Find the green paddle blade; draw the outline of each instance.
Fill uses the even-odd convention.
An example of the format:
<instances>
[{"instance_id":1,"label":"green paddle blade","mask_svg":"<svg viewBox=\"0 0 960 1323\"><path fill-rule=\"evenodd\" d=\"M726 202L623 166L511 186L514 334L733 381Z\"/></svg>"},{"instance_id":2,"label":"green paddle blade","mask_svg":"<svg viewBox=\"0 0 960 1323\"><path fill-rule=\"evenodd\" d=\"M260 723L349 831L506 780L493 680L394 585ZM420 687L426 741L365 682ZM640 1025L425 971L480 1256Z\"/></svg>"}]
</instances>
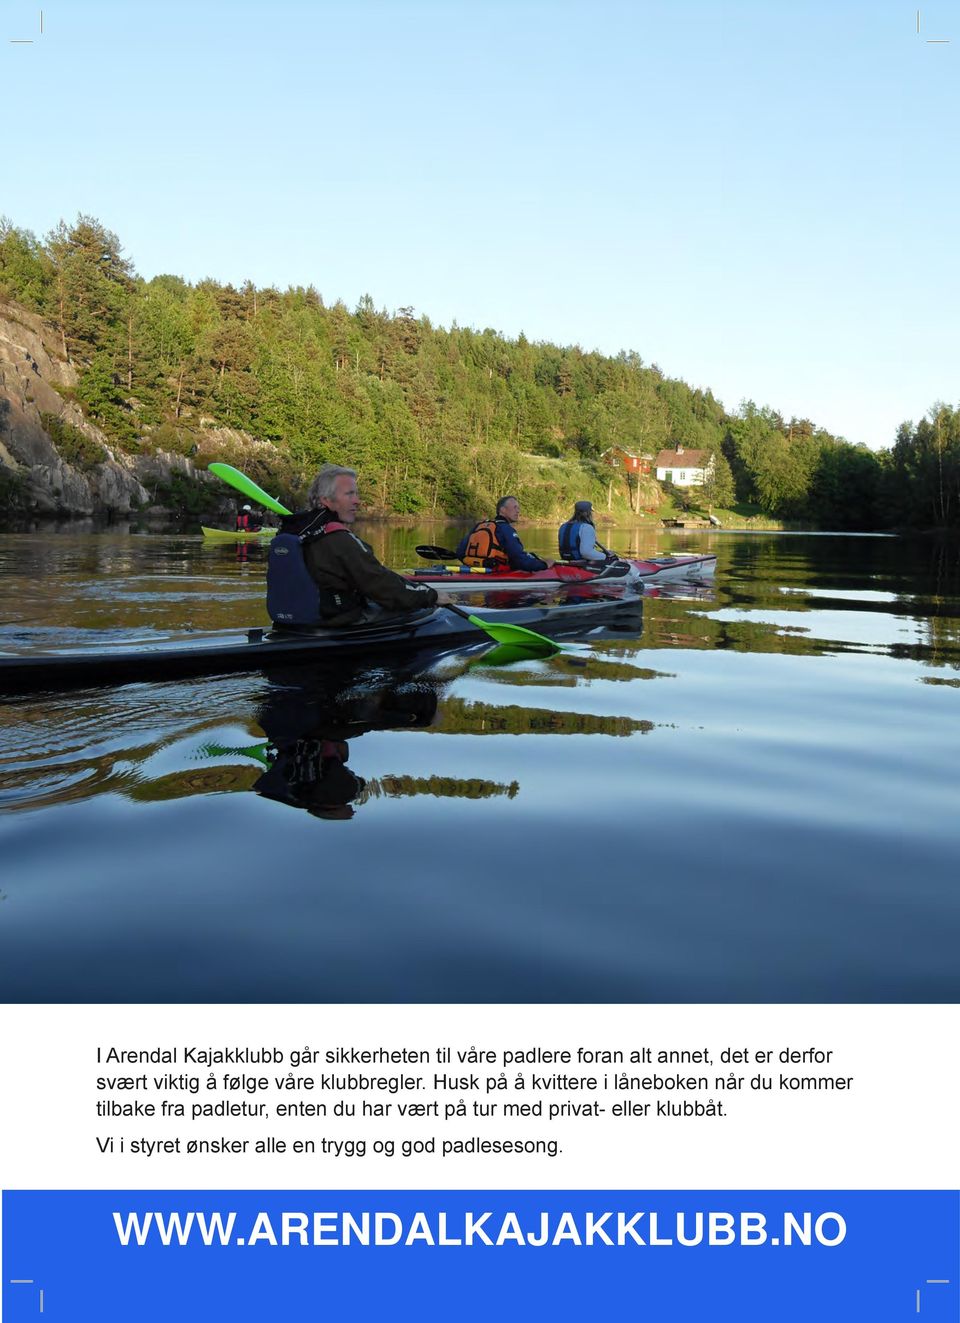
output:
<instances>
[{"instance_id":1,"label":"green paddle blade","mask_svg":"<svg viewBox=\"0 0 960 1323\"><path fill-rule=\"evenodd\" d=\"M551 654L561 650L558 644L542 635L523 627L498 623L494 624L472 615L468 615L470 622L484 631L501 644L513 644L549 650Z\"/></svg>"},{"instance_id":2,"label":"green paddle blade","mask_svg":"<svg viewBox=\"0 0 960 1323\"><path fill-rule=\"evenodd\" d=\"M497 642L506 644L531 645L547 649L553 653L561 651L560 646L553 641L533 631L520 626L489 622L477 616L469 614L451 603L446 603L444 608L468 621L477 628L485 632Z\"/></svg>"},{"instance_id":3,"label":"green paddle blade","mask_svg":"<svg viewBox=\"0 0 960 1323\"><path fill-rule=\"evenodd\" d=\"M522 661L540 660L555 655L558 650L557 645L551 642L545 643L520 642L512 641L508 643L500 643L473 660L470 664L471 669L479 667L503 666Z\"/></svg>"},{"instance_id":4,"label":"green paddle blade","mask_svg":"<svg viewBox=\"0 0 960 1323\"><path fill-rule=\"evenodd\" d=\"M290 515L290 511L239 470L227 463L215 462L208 466L209 470L228 484L252 499L262 506L280 515Z\"/></svg>"},{"instance_id":5,"label":"green paddle blade","mask_svg":"<svg viewBox=\"0 0 960 1323\"><path fill-rule=\"evenodd\" d=\"M269 742L262 742L255 745L240 747L232 747L215 744L206 744L199 746L199 752L205 757L221 757L231 755L240 755L253 758L269 768L272 764L266 752L269 747Z\"/></svg>"}]
</instances>

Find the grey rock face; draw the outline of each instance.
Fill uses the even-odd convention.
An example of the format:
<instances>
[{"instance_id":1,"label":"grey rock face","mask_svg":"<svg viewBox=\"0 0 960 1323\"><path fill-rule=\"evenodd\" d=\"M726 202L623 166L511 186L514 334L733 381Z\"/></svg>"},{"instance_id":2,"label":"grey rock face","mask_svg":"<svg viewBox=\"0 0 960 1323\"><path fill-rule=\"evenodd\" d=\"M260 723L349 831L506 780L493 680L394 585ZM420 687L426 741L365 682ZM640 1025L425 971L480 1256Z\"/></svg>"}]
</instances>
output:
<instances>
[{"instance_id":1,"label":"grey rock face","mask_svg":"<svg viewBox=\"0 0 960 1323\"><path fill-rule=\"evenodd\" d=\"M41 515L96 516L129 515L133 510L149 510L159 488L168 487L175 476L210 485L212 494L223 498L225 518L232 514L233 501L221 484L187 456L163 451L131 455L114 446L68 395L79 379L74 365L66 360L57 330L38 316L12 303L0 303L0 508ZM231 429L217 427L214 419L199 419L203 447L209 458L225 455L277 453L275 446ZM44 428L42 414L52 414L90 440L103 454L102 462L81 465L68 463ZM174 513L154 505L157 515Z\"/></svg>"},{"instance_id":2,"label":"grey rock face","mask_svg":"<svg viewBox=\"0 0 960 1323\"><path fill-rule=\"evenodd\" d=\"M85 516L107 513L125 514L148 503L150 496L135 472L114 453L107 439L84 415L76 403L63 397L54 386L69 388L76 383L76 370L58 355L51 330L38 316L13 305L0 306L0 474L15 478L18 508L40 514L69 514ZM55 414L98 445L104 451L104 462L84 471L63 459L41 423L41 413Z\"/></svg>"}]
</instances>

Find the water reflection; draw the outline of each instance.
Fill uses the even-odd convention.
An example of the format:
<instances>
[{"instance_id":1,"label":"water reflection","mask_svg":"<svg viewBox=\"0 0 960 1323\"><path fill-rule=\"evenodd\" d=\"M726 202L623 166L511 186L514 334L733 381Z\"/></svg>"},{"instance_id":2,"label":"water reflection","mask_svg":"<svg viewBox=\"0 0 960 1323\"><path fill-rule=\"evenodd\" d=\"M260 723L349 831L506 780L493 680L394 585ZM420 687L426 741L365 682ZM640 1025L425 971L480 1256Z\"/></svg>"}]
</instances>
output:
<instances>
[{"instance_id":1,"label":"water reflection","mask_svg":"<svg viewBox=\"0 0 960 1323\"><path fill-rule=\"evenodd\" d=\"M827 652L887 649L888 655L919 661L935 658L937 664L956 665L960 643L960 551L955 545L918 539L860 536L711 533L664 541L652 533L637 533L625 551L646 554L709 549L718 555L716 586L689 584L646 585L645 598L650 604L646 647L708 648L815 656ZM84 535L68 531L54 536L0 535L0 586L3 602L0 635L16 628L19 640L49 641L56 629L58 643L80 642L87 630L125 629L169 631L185 628L216 630L267 624L264 602L265 548L258 544L209 544L200 536L128 536L115 532ZM434 530L369 523L362 530L385 562L399 568L414 564L413 545L426 536L452 537L457 531L444 525ZM548 552L544 530L529 530L531 547Z\"/></svg>"},{"instance_id":2,"label":"water reflection","mask_svg":"<svg viewBox=\"0 0 960 1323\"><path fill-rule=\"evenodd\" d=\"M446 693L465 668L454 658L439 664L424 657L402 667L378 668L357 675L353 669L331 665L304 680L302 670L271 676L266 696L256 713L256 721L266 738L262 745L232 751L260 760L267 770L250 787L257 793L327 819L352 819L357 807L379 797L399 798L424 794L439 798L516 797L519 782L446 775L408 776L388 772L367 780L350 766L351 742L372 731L430 729L439 734L490 734L601 733L623 735L651 728L651 723L624 717L613 718L581 713L561 713L537 707L468 702ZM642 609L634 602L609 624L567 633L567 644L575 637L586 646L578 653L528 644L502 644L484 651L464 666L511 679L514 684L544 684L544 670L577 667L569 683L590 674L607 674L610 664L589 649L602 640L632 638L635 647L642 631ZM230 751L214 744L205 751L222 756Z\"/></svg>"},{"instance_id":3,"label":"water reflection","mask_svg":"<svg viewBox=\"0 0 960 1323\"><path fill-rule=\"evenodd\" d=\"M431 730L448 734L526 733L627 733L649 729L650 723L629 717L556 712L538 705L467 702L447 692L468 672L513 686L586 685L593 679L629 679L655 673L597 651L603 644L636 651L642 637L642 601L611 604L604 623L571 625L561 634L562 651L553 646L475 644L439 657L432 649L398 661L364 665L353 658L276 670L262 676L135 685L102 693L51 694L40 707L35 700L0 700L0 733L4 733L7 757L0 789L0 808L27 810L111 793L138 802L163 802L216 792L252 791L326 817L346 818L370 799L426 793L440 798L516 794L516 782L466 776L399 777L389 771L361 777L350 765L351 743L373 731Z\"/></svg>"},{"instance_id":4,"label":"water reflection","mask_svg":"<svg viewBox=\"0 0 960 1323\"><path fill-rule=\"evenodd\" d=\"M428 676L407 678L401 673L376 675L344 692L344 675L334 672L299 683L296 676L274 676L266 698L255 717L266 738L265 756L267 769L251 787L258 793L325 818L352 818L352 803L366 795L367 781L349 768L350 741L376 729L405 729L429 726L435 717L442 683Z\"/></svg>"},{"instance_id":5,"label":"water reflection","mask_svg":"<svg viewBox=\"0 0 960 1323\"><path fill-rule=\"evenodd\" d=\"M441 695L449 682L441 674L396 672L375 674L343 690L344 676L333 673L304 682L296 677L274 677L268 694L257 713L257 722L267 739L253 754L267 767L251 788L258 794L307 811L314 816L332 821L353 818L356 807L381 796L402 797L424 794L440 797L484 798L493 795L516 795L517 783L505 784L474 778L397 776L387 773L369 780L350 768L351 742L374 730L403 730L428 728L435 722Z\"/></svg>"},{"instance_id":6,"label":"water reflection","mask_svg":"<svg viewBox=\"0 0 960 1323\"><path fill-rule=\"evenodd\" d=\"M241 675L0 701L3 895L0 911L0 1001L814 1001L941 1001L960 993L960 841L955 808L956 726L960 700L960 583L956 551L900 539L710 534L696 540L719 554L714 591L660 591L643 597L643 633L613 624L549 657L480 647L450 656L276 676ZM184 539L95 537L0 540L6 632L60 634L256 624L262 607L262 561ZM411 563L406 544L449 541L443 531L365 529L390 564ZM267 843L251 852L257 866L237 867L243 843ZM681 550L676 539L636 551ZM493 849L510 867L490 868Z\"/></svg>"}]
</instances>

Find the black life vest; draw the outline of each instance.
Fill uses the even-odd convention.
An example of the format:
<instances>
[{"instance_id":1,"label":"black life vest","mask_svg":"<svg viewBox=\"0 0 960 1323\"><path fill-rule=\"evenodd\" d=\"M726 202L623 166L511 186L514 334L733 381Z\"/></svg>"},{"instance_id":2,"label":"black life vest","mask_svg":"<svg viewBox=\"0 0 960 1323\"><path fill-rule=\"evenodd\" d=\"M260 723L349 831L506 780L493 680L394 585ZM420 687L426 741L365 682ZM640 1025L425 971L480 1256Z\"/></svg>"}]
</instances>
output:
<instances>
[{"instance_id":1,"label":"black life vest","mask_svg":"<svg viewBox=\"0 0 960 1323\"><path fill-rule=\"evenodd\" d=\"M333 618L364 607L367 601L360 593L352 590L342 591L319 587L307 568L303 549L306 544L329 533L348 529L346 525L328 517L328 513L311 510L285 517L281 520L280 531L271 541L267 566L267 611L274 623L282 627L318 627Z\"/></svg>"},{"instance_id":2,"label":"black life vest","mask_svg":"<svg viewBox=\"0 0 960 1323\"><path fill-rule=\"evenodd\" d=\"M509 567L509 558L501 546L497 536L497 520L488 520L479 522L470 533L462 560L465 565L499 569Z\"/></svg>"},{"instance_id":3,"label":"black life vest","mask_svg":"<svg viewBox=\"0 0 960 1323\"><path fill-rule=\"evenodd\" d=\"M572 519L562 525L559 530L559 552L562 559L567 560L580 559L580 540L582 520Z\"/></svg>"}]
</instances>

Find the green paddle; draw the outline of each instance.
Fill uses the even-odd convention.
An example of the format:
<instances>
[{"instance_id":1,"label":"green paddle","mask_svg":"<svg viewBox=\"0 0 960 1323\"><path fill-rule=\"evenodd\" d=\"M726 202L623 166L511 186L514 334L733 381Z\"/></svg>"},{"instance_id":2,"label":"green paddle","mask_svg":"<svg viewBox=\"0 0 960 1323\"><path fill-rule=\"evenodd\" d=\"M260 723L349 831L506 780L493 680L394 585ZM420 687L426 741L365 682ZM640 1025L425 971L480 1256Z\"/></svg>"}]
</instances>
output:
<instances>
[{"instance_id":1,"label":"green paddle","mask_svg":"<svg viewBox=\"0 0 960 1323\"><path fill-rule=\"evenodd\" d=\"M230 755L241 755L250 757L255 759L268 768L273 765L266 752L270 746L268 742L263 742L245 747L231 747L214 744L204 744L199 747L199 752L208 757L218 757Z\"/></svg>"},{"instance_id":2,"label":"green paddle","mask_svg":"<svg viewBox=\"0 0 960 1323\"><path fill-rule=\"evenodd\" d=\"M458 607L447 603L444 608L459 616L487 634L499 643L534 644L558 653L561 649L559 645L544 636L520 626L488 622L477 616L469 614ZM239 470L229 464L214 462L208 466L210 471L230 485L266 508L280 515L290 515L290 511Z\"/></svg>"},{"instance_id":3,"label":"green paddle","mask_svg":"<svg viewBox=\"0 0 960 1323\"><path fill-rule=\"evenodd\" d=\"M514 639L486 651L471 662L469 668L510 665L519 661L541 660L556 654L558 647L551 642L549 646L527 641L521 644Z\"/></svg>"},{"instance_id":4,"label":"green paddle","mask_svg":"<svg viewBox=\"0 0 960 1323\"><path fill-rule=\"evenodd\" d=\"M271 496L238 469L226 463L214 462L208 466L209 470L228 484L273 512L282 515L288 515L292 512Z\"/></svg>"},{"instance_id":5,"label":"green paddle","mask_svg":"<svg viewBox=\"0 0 960 1323\"><path fill-rule=\"evenodd\" d=\"M540 650L546 649L553 653L561 652L561 647L556 642L527 628L514 625L490 622L469 613L450 603L445 603L445 609L469 622L486 633L497 642L501 644L512 644L529 647L534 646Z\"/></svg>"}]
</instances>

